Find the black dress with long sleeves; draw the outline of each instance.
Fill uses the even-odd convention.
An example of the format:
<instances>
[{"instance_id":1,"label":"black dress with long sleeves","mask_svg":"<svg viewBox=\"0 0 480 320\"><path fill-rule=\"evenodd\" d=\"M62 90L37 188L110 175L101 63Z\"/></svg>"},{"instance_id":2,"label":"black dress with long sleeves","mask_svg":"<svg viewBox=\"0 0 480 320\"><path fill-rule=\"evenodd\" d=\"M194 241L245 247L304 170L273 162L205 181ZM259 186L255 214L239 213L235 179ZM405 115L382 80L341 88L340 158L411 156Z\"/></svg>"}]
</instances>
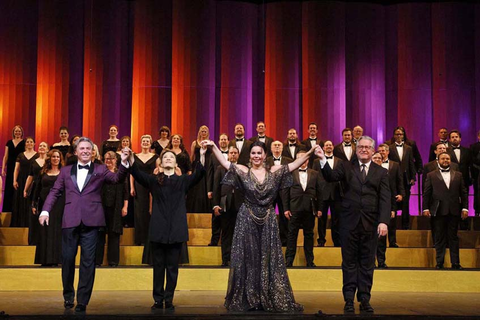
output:
<instances>
[{"instance_id":1,"label":"black dress with long sleeves","mask_svg":"<svg viewBox=\"0 0 480 320\"><path fill-rule=\"evenodd\" d=\"M28 203L30 203L37 200L34 197L36 189L39 183L40 177L41 179L40 173L43 167L38 164L37 160L34 160L31 165L29 174L33 179L28 199ZM36 215L30 214L31 210L29 213L30 220L29 223L29 244L36 244L38 239L41 226L38 222L38 216L39 212L36 213Z\"/></svg>"},{"instance_id":2,"label":"black dress with long sleeves","mask_svg":"<svg viewBox=\"0 0 480 320\"><path fill-rule=\"evenodd\" d=\"M190 157L187 151L184 150L178 154L176 154L176 161L178 166L181 170L182 174L185 174L192 170L192 164L190 158Z\"/></svg>"},{"instance_id":3,"label":"black dress with long sleeves","mask_svg":"<svg viewBox=\"0 0 480 320\"><path fill-rule=\"evenodd\" d=\"M187 199L187 212L192 213L208 213L212 212L212 209L210 201L208 198L209 185L213 185L213 183L209 184L209 179L213 180L213 176L209 175L207 171L207 174L188 192ZM194 172L197 167L196 165L200 160L200 145L196 142L194 157L192 165ZM205 156L205 168L209 168L211 162L212 152L210 149L207 149Z\"/></svg>"},{"instance_id":4,"label":"black dress with long sleeves","mask_svg":"<svg viewBox=\"0 0 480 320\"><path fill-rule=\"evenodd\" d=\"M4 184L4 188L3 207L2 212L12 212L13 206L14 193L15 189L13 187L13 179L16 160L19 154L25 151L25 140L21 140L16 147L11 139L5 144L8 149L8 155L6 163L7 167L5 179Z\"/></svg>"}]
</instances>

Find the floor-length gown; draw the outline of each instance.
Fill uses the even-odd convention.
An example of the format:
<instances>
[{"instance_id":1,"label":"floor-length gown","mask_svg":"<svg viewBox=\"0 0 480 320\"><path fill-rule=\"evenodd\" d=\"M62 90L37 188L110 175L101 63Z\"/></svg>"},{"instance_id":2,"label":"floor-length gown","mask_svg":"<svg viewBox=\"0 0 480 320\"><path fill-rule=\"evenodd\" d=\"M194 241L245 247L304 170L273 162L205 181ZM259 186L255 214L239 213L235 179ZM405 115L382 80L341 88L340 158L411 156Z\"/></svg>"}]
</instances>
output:
<instances>
[{"instance_id":1,"label":"floor-length gown","mask_svg":"<svg viewBox=\"0 0 480 320\"><path fill-rule=\"evenodd\" d=\"M224 178L222 183L231 185L238 189L242 189L245 194L245 201L238 212L232 245L231 258L231 264L225 305L228 310L233 311L262 310L276 312L290 312L303 310L303 306L295 302L282 252L278 226L275 211L272 205L279 189L292 186L293 180L287 164L272 174L268 169L263 183L258 182L255 176L250 170L246 173L240 170L235 164L231 165Z\"/></svg>"},{"instance_id":2,"label":"floor-length gown","mask_svg":"<svg viewBox=\"0 0 480 320\"><path fill-rule=\"evenodd\" d=\"M30 223L30 216L32 215L31 206L31 201L27 198L24 197L24 190L27 178L30 172L30 168L32 164L39 156L38 154L34 154L31 158L27 158L24 153L20 153L18 156L16 161L19 163L19 170L17 179L18 187L14 194L14 200L12 214L12 220L11 227L29 227ZM34 242L30 242L31 245Z\"/></svg>"},{"instance_id":3,"label":"floor-length gown","mask_svg":"<svg viewBox=\"0 0 480 320\"><path fill-rule=\"evenodd\" d=\"M22 140L15 146L12 140L10 140L5 144L8 149L8 157L6 163L7 166L5 179L3 182L4 190L3 203L3 207L2 212L12 212L13 206L13 202L15 189L13 187L13 179L16 160L19 154L25 151L25 140Z\"/></svg>"},{"instance_id":4,"label":"floor-length gown","mask_svg":"<svg viewBox=\"0 0 480 320\"><path fill-rule=\"evenodd\" d=\"M28 204L32 203L35 199L34 198L35 190L39 184L41 176L40 173L43 167L38 164L37 160L34 160L31 165L29 174L33 179L28 198ZM38 218L39 212L37 212L36 215L30 214L29 223L29 235L28 233L29 244L33 245L37 244L37 240L39 239L39 235L41 226L38 222Z\"/></svg>"},{"instance_id":5,"label":"floor-length gown","mask_svg":"<svg viewBox=\"0 0 480 320\"><path fill-rule=\"evenodd\" d=\"M198 184L197 184L188 192L187 197L187 213L211 213L212 209L210 201L208 198L208 183L209 179L214 179L207 173ZM196 166L196 162L200 161L200 145L196 142L194 154L194 159L192 165L194 169ZM212 154L211 150L207 149L205 156L205 168L209 168Z\"/></svg>"}]
</instances>

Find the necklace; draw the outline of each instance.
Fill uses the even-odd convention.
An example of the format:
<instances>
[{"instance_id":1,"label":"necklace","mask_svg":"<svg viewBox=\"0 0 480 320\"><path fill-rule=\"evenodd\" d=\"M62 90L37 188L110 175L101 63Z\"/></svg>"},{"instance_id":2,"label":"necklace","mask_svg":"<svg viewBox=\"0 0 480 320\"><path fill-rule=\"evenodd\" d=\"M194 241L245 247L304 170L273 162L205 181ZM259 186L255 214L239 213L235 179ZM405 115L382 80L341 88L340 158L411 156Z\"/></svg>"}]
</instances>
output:
<instances>
[{"instance_id":1,"label":"necklace","mask_svg":"<svg viewBox=\"0 0 480 320\"><path fill-rule=\"evenodd\" d=\"M265 172L265 175L263 183L260 183L255 175L250 168L249 173L250 171L250 176L253 182L255 190L259 192L262 192L266 190L267 184L266 182L268 178L268 171Z\"/></svg>"},{"instance_id":2,"label":"necklace","mask_svg":"<svg viewBox=\"0 0 480 320\"><path fill-rule=\"evenodd\" d=\"M255 215L251 209L252 208L247 207L249 213L254 223L258 225L263 225L267 222L266 221L270 214L270 209L271 208L267 209L266 214L262 217Z\"/></svg>"}]
</instances>

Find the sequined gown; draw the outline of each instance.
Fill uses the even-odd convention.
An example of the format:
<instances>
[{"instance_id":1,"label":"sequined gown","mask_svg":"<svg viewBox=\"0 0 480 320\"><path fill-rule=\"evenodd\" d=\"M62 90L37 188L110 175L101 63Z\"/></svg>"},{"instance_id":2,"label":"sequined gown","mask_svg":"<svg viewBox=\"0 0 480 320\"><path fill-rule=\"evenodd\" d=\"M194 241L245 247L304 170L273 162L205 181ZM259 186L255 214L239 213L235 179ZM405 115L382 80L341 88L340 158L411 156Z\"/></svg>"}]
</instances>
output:
<instances>
[{"instance_id":1,"label":"sequined gown","mask_svg":"<svg viewBox=\"0 0 480 320\"><path fill-rule=\"evenodd\" d=\"M292 185L293 179L286 165L272 174L269 170L263 183L259 183L252 172L245 173L232 163L222 182L244 191L245 195L245 201L238 212L232 244L231 265L225 304L226 308L231 311L263 310L274 312L282 312L303 311L303 306L295 302L292 289L290 284L282 251L277 220L273 206L278 190Z\"/></svg>"}]
</instances>

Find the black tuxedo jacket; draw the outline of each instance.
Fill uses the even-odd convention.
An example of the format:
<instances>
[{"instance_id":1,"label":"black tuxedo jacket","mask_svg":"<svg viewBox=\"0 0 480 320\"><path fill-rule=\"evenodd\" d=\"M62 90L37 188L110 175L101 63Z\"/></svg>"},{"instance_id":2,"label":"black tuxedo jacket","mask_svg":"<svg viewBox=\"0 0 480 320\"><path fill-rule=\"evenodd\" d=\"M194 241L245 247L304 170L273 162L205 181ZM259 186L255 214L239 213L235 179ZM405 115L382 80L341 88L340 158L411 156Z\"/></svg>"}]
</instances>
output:
<instances>
[{"instance_id":1,"label":"black tuxedo jacket","mask_svg":"<svg viewBox=\"0 0 480 320\"><path fill-rule=\"evenodd\" d=\"M344 161L340 162L336 169L331 169L327 162L322 170L322 173L328 182L340 181L344 181L344 196L342 200L342 209L340 213L340 227L349 230L355 229L361 220L365 230L373 231L379 223L384 223L388 225L390 221L391 203L391 194L389 184L388 171L375 163L371 162L368 173L364 182L362 181L359 162L356 160L352 162Z\"/></svg>"},{"instance_id":2,"label":"black tuxedo jacket","mask_svg":"<svg viewBox=\"0 0 480 320\"><path fill-rule=\"evenodd\" d=\"M297 143L295 149L295 155L292 155L290 151L289 144L287 143L288 144L284 144L283 149L282 156L285 156L295 160L295 157L298 151L303 150L307 151L306 147L302 144Z\"/></svg>"},{"instance_id":3,"label":"black tuxedo jacket","mask_svg":"<svg viewBox=\"0 0 480 320\"><path fill-rule=\"evenodd\" d=\"M400 164L400 167L404 176L404 183L407 184L412 180L416 180L416 170L413 159L413 152L412 148L408 145L404 143L403 149L403 156L401 161L395 144L391 144L389 147L390 152L389 153L389 160L392 160Z\"/></svg>"},{"instance_id":4,"label":"black tuxedo jacket","mask_svg":"<svg viewBox=\"0 0 480 320\"><path fill-rule=\"evenodd\" d=\"M343 143L338 144L334 147L333 154L334 156L339 158L344 161L348 161L347 162L356 160L357 159L356 154L356 146L352 141L352 152L351 159L349 160L345 155Z\"/></svg>"},{"instance_id":5,"label":"black tuxedo jacket","mask_svg":"<svg viewBox=\"0 0 480 320\"><path fill-rule=\"evenodd\" d=\"M252 143L251 141L245 138L244 137L244 142L241 150L239 150L239 157L237 163L242 165L246 165L249 163L250 153L250 147ZM231 145L236 147L236 139L231 139L228 145L229 149Z\"/></svg>"},{"instance_id":6,"label":"black tuxedo jacket","mask_svg":"<svg viewBox=\"0 0 480 320\"><path fill-rule=\"evenodd\" d=\"M454 148L448 150L449 155L450 153L452 163L457 163L459 166L459 170L462 174L466 188L467 187L472 184L471 183L471 170L472 160L471 153L470 149L462 146L460 146L460 161L458 161L457 157L453 149Z\"/></svg>"},{"instance_id":7,"label":"black tuxedo jacket","mask_svg":"<svg viewBox=\"0 0 480 320\"><path fill-rule=\"evenodd\" d=\"M405 198L405 191L402 171L398 163L392 160L389 160L389 167L388 171L389 181L389 185L391 190L392 200L392 211L398 211L396 199L396 195L400 195Z\"/></svg>"},{"instance_id":8,"label":"black tuxedo jacket","mask_svg":"<svg viewBox=\"0 0 480 320\"><path fill-rule=\"evenodd\" d=\"M337 201L341 200L343 192L342 189L341 182L327 182L324 178L322 174L319 174L320 178L322 182L323 187L322 194L324 201L333 201L337 200ZM315 159L312 169L321 172L320 159ZM339 158L334 156L334 162L333 169L336 169L339 163L343 161Z\"/></svg>"},{"instance_id":9,"label":"black tuxedo jacket","mask_svg":"<svg viewBox=\"0 0 480 320\"><path fill-rule=\"evenodd\" d=\"M282 154L281 158L280 163L281 161L281 165L285 165L290 163L294 161L289 157L283 156ZM274 166L274 160L273 156L270 156L266 158L266 164L271 167Z\"/></svg>"},{"instance_id":10,"label":"black tuxedo jacket","mask_svg":"<svg viewBox=\"0 0 480 320\"><path fill-rule=\"evenodd\" d=\"M424 168L422 178L422 182L423 188L424 190L426 178L429 172L431 172L439 169L437 160L433 160L425 165ZM450 167L451 170L455 171L459 171L459 167L457 163L451 162Z\"/></svg>"},{"instance_id":11,"label":"black tuxedo jacket","mask_svg":"<svg viewBox=\"0 0 480 320\"><path fill-rule=\"evenodd\" d=\"M292 172L293 181L293 185L289 188L282 189L282 199L284 211L301 212L308 212L315 213L323 208L322 191L322 187L318 172L311 169L307 169L307 183L305 191L303 189L300 180L298 169Z\"/></svg>"},{"instance_id":12,"label":"black tuxedo jacket","mask_svg":"<svg viewBox=\"0 0 480 320\"><path fill-rule=\"evenodd\" d=\"M476 142L470 146L472 164L471 168L471 172L473 180L473 184L474 182L475 184L478 179L479 174L480 170L480 142Z\"/></svg>"},{"instance_id":13,"label":"black tuxedo jacket","mask_svg":"<svg viewBox=\"0 0 480 320\"><path fill-rule=\"evenodd\" d=\"M449 189L447 187L442 176L441 171L438 170L428 173L425 184L423 199L423 210L430 210L431 215L440 216L444 216L449 214L454 215L460 215L462 209L464 208L468 209L468 192L464 185L462 174L460 172L451 170L450 173L451 177Z\"/></svg>"},{"instance_id":14,"label":"black tuxedo jacket","mask_svg":"<svg viewBox=\"0 0 480 320\"><path fill-rule=\"evenodd\" d=\"M244 195L241 189L234 189L234 187L230 185L225 185L221 183L226 173L226 169L220 165L215 169L213 188L213 206L220 206L224 212L234 211L238 212L244 200Z\"/></svg>"},{"instance_id":15,"label":"black tuxedo jacket","mask_svg":"<svg viewBox=\"0 0 480 320\"><path fill-rule=\"evenodd\" d=\"M265 144L267 148L267 156L271 156L272 154L271 149L271 145L274 140L273 139L273 138L266 136L265 140ZM250 137L249 141L251 141L253 143L259 140L258 134L257 136Z\"/></svg>"}]
</instances>

